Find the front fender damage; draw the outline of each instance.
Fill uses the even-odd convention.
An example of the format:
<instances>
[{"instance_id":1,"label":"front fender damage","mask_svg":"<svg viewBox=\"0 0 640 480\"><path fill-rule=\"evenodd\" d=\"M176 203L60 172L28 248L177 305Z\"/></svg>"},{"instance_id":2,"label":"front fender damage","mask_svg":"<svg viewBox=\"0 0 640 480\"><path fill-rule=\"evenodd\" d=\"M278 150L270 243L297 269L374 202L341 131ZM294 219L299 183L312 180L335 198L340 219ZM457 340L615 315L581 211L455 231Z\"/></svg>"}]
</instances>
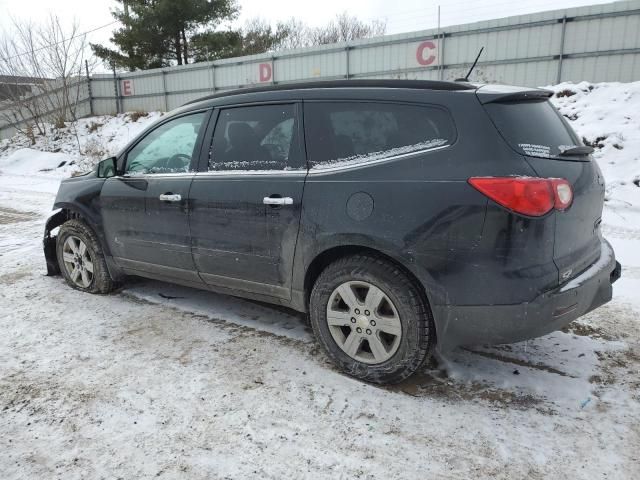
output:
<instances>
[{"instance_id":1,"label":"front fender damage","mask_svg":"<svg viewBox=\"0 0 640 480\"><path fill-rule=\"evenodd\" d=\"M47 270L47 276L53 276L60 275L60 267L57 260L56 245L57 235L53 232L68 219L68 215L66 211L58 208L47 220L45 227L43 242L43 246Z\"/></svg>"}]
</instances>

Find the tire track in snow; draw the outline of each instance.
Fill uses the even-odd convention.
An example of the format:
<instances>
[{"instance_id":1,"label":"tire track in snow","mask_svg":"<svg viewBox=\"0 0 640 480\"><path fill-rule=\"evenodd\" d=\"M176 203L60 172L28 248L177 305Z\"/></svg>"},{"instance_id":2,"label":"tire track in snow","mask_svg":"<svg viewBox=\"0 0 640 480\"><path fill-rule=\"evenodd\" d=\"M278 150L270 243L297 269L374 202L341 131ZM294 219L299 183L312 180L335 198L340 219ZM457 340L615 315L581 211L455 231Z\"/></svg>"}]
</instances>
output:
<instances>
[{"instance_id":1,"label":"tire track in snow","mask_svg":"<svg viewBox=\"0 0 640 480\"><path fill-rule=\"evenodd\" d=\"M602 225L602 231L605 236L628 240L640 240L640 230L625 227L606 225Z\"/></svg>"}]
</instances>

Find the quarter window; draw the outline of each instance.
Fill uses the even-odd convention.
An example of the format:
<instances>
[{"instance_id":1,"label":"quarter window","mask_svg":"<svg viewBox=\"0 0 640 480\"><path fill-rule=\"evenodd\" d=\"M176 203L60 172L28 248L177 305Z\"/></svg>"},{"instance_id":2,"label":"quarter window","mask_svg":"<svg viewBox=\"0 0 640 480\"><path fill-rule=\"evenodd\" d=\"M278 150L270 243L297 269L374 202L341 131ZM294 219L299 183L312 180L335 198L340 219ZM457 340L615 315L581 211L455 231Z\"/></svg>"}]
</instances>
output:
<instances>
[{"instance_id":1,"label":"quarter window","mask_svg":"<svg viewBox=\"0 0 640 480\"><path fill-rule=\"evenodd\" d=\"M234 171L245 170L253 171L260 170L284 170L305 168L305 163L299 150L296 132L296 105L266 105L228 108L220 111L214 134L209 163L209 171L230 170Z\"/></svg>"},{"instance_id":2,"label":"quarter window","mask_svg":"<svg viewBox=\"0 0 640 480\"><path fill-rule=\"evenodd\" d=\"M206 114L205 112L182 116L161 125L149 133L128 152L125 173L132 174L177 173L190 171L194 155L197 138Z\"/></svg>"},{"instance_id":3,"label":"quarter window","mask_svg":"<svg viewBox=\"0 0 640 480\"><path fill-rule=\"evenodd\" d=\"M312 168L320 168L347 163L364 163L393 156L442 146L450 144L455 139L455 130L449 115L445 110L435 107L386 103L364 102L314 102L305 104L305 134L309 159Z\"/></svg>"}]
</instances>

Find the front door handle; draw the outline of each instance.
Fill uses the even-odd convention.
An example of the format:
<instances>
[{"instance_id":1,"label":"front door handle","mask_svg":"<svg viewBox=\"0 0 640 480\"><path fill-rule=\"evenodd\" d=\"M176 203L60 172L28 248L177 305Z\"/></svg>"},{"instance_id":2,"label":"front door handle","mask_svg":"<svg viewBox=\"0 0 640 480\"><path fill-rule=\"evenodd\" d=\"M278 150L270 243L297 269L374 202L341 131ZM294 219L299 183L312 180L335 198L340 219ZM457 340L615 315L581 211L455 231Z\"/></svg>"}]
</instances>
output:
<instances>
[{"instance_id":1,"label":"front door handle","mask_svg":"<svg viewBox=\"0 0 640 480\"><path fill-rule=\"evenodd\" d=\"M264 197L263 200L263 204L268 205L277 205L275 206L284 205L292 205L294 200L290 197Z\"/></svg>"},{"instance_id":2,"label":"front door handle","mask_svg":"<svg viewBox=\"0 0 640 480\"><path fill-rule=\"evenodd\" d=\"M163 194L159 195L159 200L164 201L173 202L177 202L181 201L181 196L180 194L176 194L166 193L168 194Z\"/></svg>"}]
</instances>

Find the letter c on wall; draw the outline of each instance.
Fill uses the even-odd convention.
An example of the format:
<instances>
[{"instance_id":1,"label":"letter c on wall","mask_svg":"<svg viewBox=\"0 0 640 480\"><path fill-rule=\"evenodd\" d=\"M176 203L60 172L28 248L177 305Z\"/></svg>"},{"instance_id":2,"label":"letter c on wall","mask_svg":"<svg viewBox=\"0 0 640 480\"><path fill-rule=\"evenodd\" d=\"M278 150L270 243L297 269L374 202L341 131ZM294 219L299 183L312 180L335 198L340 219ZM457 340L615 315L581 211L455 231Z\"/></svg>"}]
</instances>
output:
<instances>
[{"instance_id":1,"label":"letter c on wall","mask_svg":"<svg viewBox=\"0 0 640 480\"><path fill-rule=\"evenodd\" d=\"M418 45L416 52L416 57L417 61L420 65L427 66L435 63L436 57L434 53L436 49L435 43L431 41L424 41ZM429 56L425 57L426 53L430 53ZM429 50L429 52L425 52L425 50Z\"/></svg>"}]
</instances>

